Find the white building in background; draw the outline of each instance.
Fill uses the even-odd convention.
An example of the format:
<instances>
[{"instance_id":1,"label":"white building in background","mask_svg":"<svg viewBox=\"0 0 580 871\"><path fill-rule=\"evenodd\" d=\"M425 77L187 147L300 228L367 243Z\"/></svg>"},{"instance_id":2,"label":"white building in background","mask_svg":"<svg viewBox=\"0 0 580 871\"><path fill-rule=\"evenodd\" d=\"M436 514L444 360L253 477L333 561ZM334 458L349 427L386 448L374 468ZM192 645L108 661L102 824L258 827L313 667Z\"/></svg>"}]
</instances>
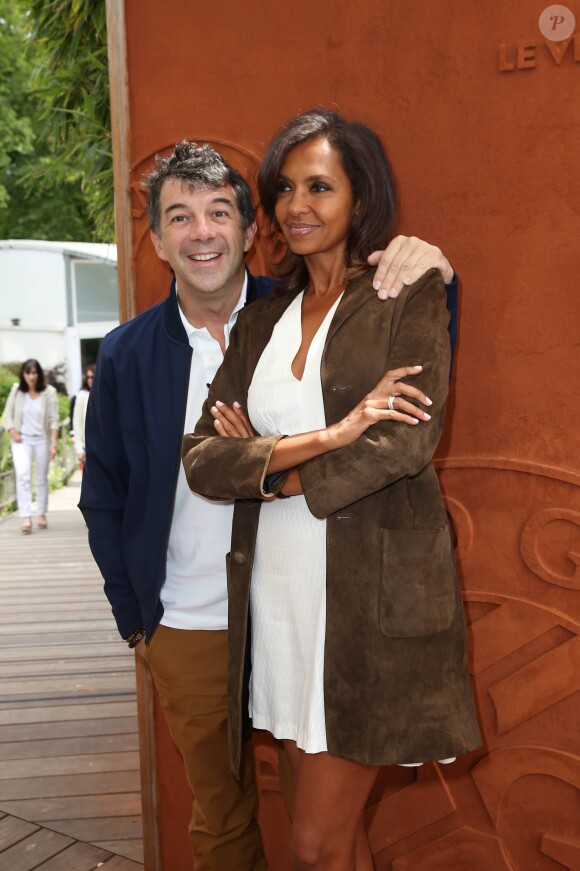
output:
<instances>
[{"instance_id":1,"label":"white building in background","mask_svg":"<svg viewBox=\"0 0 580 871\"><path fill-rule=\"evenodd\" d=\"M112 244L38 241L34 240L0 240L0 363L21 362L30 357L37 358L45 371L64 363L67 392L71 395L80 389L83 365L95 362L100 340L119 323L116 246Z\"/></svg>"}]
</instances>

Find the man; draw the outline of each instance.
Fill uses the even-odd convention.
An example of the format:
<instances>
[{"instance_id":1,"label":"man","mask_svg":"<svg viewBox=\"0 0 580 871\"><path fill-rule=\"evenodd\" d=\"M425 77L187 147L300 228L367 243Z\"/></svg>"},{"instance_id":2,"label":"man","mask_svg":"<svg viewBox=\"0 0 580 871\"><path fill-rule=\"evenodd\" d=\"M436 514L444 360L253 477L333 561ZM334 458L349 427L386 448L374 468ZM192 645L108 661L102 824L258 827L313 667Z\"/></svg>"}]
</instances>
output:
<instances>
[{"instance_id":1,"label":"man","mask_svg":"<svg viewBox=\"0 0 580 871\"><path fill-rule=\"evenodd\" d=\"M226 722L227 601L225 555L229 548L233 505L206 501L189 490L180 461L181 435L193 430L240 308L272 290L271 279L252 276L244 266L244 255L251 247L256 229L250 189L244 179L211 148L183 142L169 158L160 159L145 181L152 241L159 257L169 262L176 276L167 299L110 333L101 345L86 422L86 461L80 505L88 527L91 549L105 580L105 588L122 637L143 652L151 668L171 734L182 755L194 799L190 832L196 871L252 871L266 867L255 817L255 789L251 753L248 747L239 782L229 771ZM440 251L416 239L397 238L382 255L379 285L388 297L431 267L439 267L448 282L454 274ZM397 383L397 393L422 398L413 387ZM413 405L414 416L423 420L424 413Z\"/></svg>"}]
</instances>

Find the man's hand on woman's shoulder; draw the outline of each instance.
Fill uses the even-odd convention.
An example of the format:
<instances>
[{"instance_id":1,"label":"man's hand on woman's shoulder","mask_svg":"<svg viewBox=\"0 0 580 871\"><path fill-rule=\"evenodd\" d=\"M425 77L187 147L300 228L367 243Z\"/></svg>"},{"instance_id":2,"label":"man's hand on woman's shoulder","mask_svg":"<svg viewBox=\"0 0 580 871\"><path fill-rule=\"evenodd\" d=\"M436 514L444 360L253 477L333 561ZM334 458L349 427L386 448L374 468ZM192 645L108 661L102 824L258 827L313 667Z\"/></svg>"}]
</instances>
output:
<instances>
[{"instance_id":1,"label":"man's hand on woman's shoulder","mask_svg":"<svg viewBox=\"0 0 580 871\"><path fill-rule=\"evenodd\" d=\"M449 262L440 249L414 236L408 237L400 235L392 240L384 251L375 251L369 256L368 261L370 265L378 265L373 282L380 299L396 298L404 286L412 284L431 268L440 269L445 283L449 284L453 278L453 270Z\"/></svg>"}]
</instances>

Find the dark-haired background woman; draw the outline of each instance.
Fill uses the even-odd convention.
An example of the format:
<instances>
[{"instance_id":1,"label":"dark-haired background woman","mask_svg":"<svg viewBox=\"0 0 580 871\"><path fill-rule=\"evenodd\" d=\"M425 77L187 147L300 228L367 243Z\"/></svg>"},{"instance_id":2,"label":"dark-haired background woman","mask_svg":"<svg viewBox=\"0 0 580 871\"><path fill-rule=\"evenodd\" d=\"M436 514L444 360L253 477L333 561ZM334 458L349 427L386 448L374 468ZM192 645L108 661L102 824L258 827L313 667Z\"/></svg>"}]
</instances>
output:
<instances>
[{"instance_id":1,"label":"dark-haired background woman","mask_svg":"<svg viewBox=\"0 0 580 871\"><path fill-rule=\"evenodd\" d=\"M95 369L94 365L87 365L83 371L82 383L81 388L75 398L74 407L72 413L73 433L75 450L81 471L84 469L85 457L85 425L88 402L94 376Z\"/></svg>"},{"instance_id":2,"label":"dark-haired background woman","mask_svg":"<svg viewBox=\"0 0 580 871\"><path fill-rule=\"evenodd\" d=\"M270 144L258 178L262 205L275 231L283 233L288 249L281 267L286 289L242 313L195 433L184 438L184 465L191 488L210 498L237 498L229 570L230 736L233 765L237 765L244 714L285 742L297 784L292 843L294 868L368 871L373 865L363 826L363 810L379 765L445 761L480 745L465 656L465 627L446 515L431 460L443 427L450 358L444 284L434 269L388 304L377 301L365 258L389 240L395 213L395 193L390 167L378 138L370 129L325 110L315 110L292 120ZM404 390L397 379L411 375L416 388ZM251 624L251 660L247 641Z\"/></svg>"},{"instance_id":3,"label":"dark-haired background woman","mask_svg":"<svg viewBox=\"0 0 580 871\"><path fill-rule=\"evenodd\" d=\"M36 471L37 522L39 530L47 528L48 478L49 461L56 455L59 420L57 393L53 386L46 384L44 372L39 362L34 359L28 359L22 364L19 374L19 381L12 386L4 411L4 425L10 436L13 461L16 478L16 490L18 510L22 520L21 531L28 535L32 530L32 508L31 477L32 461L34 456Z\"/></svg>"}]
</instances>

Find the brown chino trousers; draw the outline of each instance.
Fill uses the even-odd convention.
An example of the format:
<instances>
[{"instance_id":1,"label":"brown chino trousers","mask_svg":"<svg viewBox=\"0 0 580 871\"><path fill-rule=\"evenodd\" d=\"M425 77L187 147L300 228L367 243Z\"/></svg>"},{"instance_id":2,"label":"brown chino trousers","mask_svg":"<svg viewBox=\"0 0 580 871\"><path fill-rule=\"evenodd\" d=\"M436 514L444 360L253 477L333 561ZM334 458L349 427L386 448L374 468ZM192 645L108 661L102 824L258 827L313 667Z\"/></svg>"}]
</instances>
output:
<instances>
[{"instance_id":1,"label":"brown chino trousers","mask_svg":"<svg viewBox=\"0 0 580 871\"><path fill-rule=\"evenodd\" d=\"M163 711L172 737L184 760L187 778L194 796L193 811L189 829L196 871L261 871L266 868L259 829L256 820L256 791L251 744L247 742L239 781L234 778L229 763L227 729L227 631L179 630L160 625L146 647L145 656L154 677Z\"/></svg>"}]
</instances>

